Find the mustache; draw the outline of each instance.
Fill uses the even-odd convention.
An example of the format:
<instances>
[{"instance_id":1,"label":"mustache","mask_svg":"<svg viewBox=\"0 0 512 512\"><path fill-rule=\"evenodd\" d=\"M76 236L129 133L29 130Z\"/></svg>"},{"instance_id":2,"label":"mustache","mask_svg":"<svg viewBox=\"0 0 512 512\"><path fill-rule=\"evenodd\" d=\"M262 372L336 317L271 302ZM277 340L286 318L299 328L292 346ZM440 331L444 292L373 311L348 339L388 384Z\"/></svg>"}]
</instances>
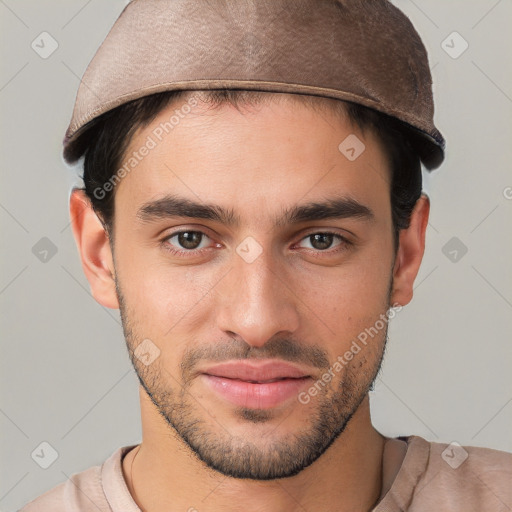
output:
<instances>
[{"instance_id":1,"label":"mustache","mask_svg":"<svg viewBox=\"0 0 512 512\"><path fill-rule=\"evenodd\" d=\"M186 351L180 365L183 379L186 383L194 373L194 369L200 361L217 362L224 362L232 360L281 359L293 363L299 363L317 368L321 370L327 370L330 366L327 352L319 347L308 345L286 338L277 338L270 340L261 347L254 347L239 339L235 339L193 348Z\"/></svg>"}]
</instances>

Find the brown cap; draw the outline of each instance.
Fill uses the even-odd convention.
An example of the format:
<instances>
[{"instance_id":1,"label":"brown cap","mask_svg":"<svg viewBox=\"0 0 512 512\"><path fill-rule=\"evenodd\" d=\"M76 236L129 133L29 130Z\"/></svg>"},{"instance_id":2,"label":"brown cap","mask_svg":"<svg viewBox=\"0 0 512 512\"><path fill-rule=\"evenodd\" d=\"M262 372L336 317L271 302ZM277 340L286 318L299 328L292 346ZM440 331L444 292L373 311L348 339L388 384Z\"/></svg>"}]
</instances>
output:
<instances>
[{"instance_id":1,"label":"brown cap","mask_svg":"<svg viewBox=\"0 0 512 512\"><path fill-rule=\"evenodd\" d=\"M434 109L431 77L426 49L408 18L387 0L132 0L122 12L87 68L79 87L72 119L64 139L64 159L73 164L81 155L77 140L100 115L125 103L154 93L171 90L240 89L315 95L354 102L394 117L403 122L426 169L434 169L443 162L445 141L433 122Z\"/></svg>"}]
</instances>

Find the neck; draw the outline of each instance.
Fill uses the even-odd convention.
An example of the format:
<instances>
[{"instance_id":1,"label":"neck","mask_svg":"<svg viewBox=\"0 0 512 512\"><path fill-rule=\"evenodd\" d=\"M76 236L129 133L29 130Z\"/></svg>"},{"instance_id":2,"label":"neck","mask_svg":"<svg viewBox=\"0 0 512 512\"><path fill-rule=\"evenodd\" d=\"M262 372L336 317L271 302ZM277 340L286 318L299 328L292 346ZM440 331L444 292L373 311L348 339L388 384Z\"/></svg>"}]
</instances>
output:
<instances>
[{"instance_id":1,"label":"neck","mask_svg":"<svg viewBox=\"0 0 512 512\"><path fill-rule=\"evenodd\" d=\"M143 440L139 447L129 452L123 461L123 469L130 492L141 510L155 512L165 511L170 512L187 510L230 511L244 510L248 512L263 510L270 512L286 510L293 511L332 509L335 502L338 512L371 510L381 496L382 486L382 457L385 438L371 426L368 395L363 401L344 431L322 456L311 465L293 477L269 481L242 480L228 477L210 469L198 459L168 425L154 416L155 407L141 390Z\"/></svg>"}]
</instances>

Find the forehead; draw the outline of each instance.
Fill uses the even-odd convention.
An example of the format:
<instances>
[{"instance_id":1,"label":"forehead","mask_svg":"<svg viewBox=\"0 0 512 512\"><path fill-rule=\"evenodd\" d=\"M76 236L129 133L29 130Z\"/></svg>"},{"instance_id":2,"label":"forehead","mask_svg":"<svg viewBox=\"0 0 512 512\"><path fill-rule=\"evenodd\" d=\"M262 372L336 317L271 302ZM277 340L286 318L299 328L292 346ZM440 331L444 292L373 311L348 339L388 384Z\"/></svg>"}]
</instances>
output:
<instances>
[{"instance_id":1,"label":"forehead","mask_svg":"<svg viewBox=\"0 0 512 512\"><path fill-rule=\"evenodd\" d=\"M228 102L213 107L200 101L191 107L190 98L181 99L164 108L150 123L135 134L125 154L123 165L128 171L117 186L116 208L122 204L124 209L133 210L145 202L171 193L197 201L209 201L236 210L242 218L262 219L283 206L291 206L300 201L313 201L333 194L351 197L361 202L372 203L385 214L389 208L389 171L384 149L370 130L361 132L339 108L336 113L329 108L328 101L305 104L291 95L279 95L279 100L235 107Z\"/></svg>"}]
</instances>

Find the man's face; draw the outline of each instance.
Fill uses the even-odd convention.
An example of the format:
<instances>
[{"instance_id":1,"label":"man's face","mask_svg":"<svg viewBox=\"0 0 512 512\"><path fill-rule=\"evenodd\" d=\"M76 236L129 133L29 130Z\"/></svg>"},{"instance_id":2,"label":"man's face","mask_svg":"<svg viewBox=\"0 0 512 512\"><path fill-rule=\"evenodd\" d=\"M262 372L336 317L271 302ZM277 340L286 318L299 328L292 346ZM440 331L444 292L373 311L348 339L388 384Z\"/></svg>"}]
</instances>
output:
<instances>
[{"instance_id":1,"label":"man's face","mask_svg":"<svg viewBox=\"0 0 512 512\"><path fill-rule=\"evenodd\" d=\"M368 392L382 361L387 329L377 322L389 309L394 259L388 165L375 136L359 132L347 121L287 99L240 112L229 104L207 111L200 105L180 120L178 125L158 142L153 131L181 105L171 105L132 139L127 157L147 143L149 136L158 143L117 186L115 204L114 253L116 285L127 344L139 379L161 416L206 464L232 477L266 479L293 475L316 460L339 435ZM354 133L366 146L357 159L348 159L337 146ZM370 327L377 331L355 350L352 342Z\"/></svg>"}]
</instances>

